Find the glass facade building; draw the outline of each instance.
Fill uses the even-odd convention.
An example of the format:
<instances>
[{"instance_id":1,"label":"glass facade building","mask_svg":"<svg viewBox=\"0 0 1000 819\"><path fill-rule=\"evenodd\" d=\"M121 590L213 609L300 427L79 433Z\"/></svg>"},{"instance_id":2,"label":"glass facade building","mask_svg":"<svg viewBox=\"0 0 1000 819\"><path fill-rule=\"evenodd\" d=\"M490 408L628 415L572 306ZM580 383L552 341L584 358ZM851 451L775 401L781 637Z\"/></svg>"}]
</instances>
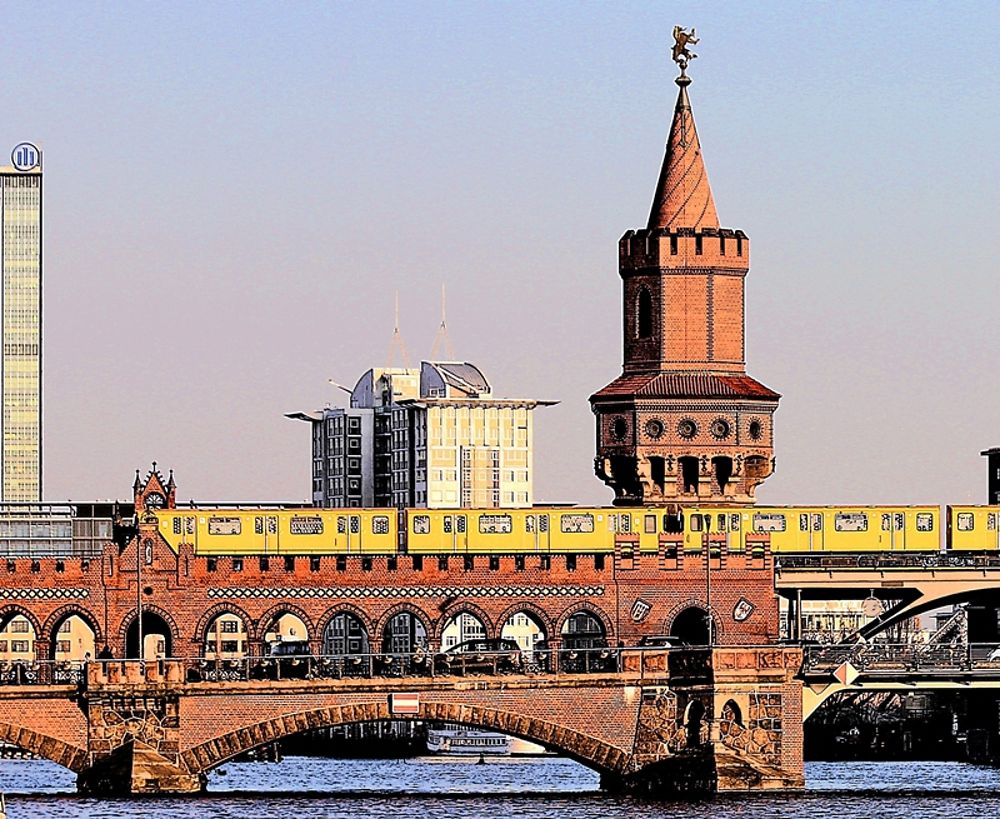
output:
<instances>
[{"instance_id":1,"label":"glass facade building","mask_svg":"<svg viewBox=\"0 0 1000 819\"><path fill-rule=\"evenodd\" d=\"M0 396L0 499L11 502L40 500L42 487L41 462L42 356L41 283L42 172L39 167L25 172L2 166L0 170L0 258L2 262L2 305L3 349L0 358L2 389Z\"/></svg>"}]
</instances>

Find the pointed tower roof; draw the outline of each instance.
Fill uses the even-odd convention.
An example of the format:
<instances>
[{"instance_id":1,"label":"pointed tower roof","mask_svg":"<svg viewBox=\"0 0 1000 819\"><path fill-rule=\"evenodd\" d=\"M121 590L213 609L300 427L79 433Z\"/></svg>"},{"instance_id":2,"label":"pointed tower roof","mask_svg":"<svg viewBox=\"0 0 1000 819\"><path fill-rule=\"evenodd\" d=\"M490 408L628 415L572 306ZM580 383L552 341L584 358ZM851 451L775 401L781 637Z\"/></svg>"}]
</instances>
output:
<instances>
[{"instance_id":1,"label":"pointed tower roof","mask_svg":"<svg viewBox=\"0 0 1000 819\"><path fill-rule=\"evenodd\" d=\"M687 92L691 79L683 72L675 81L680 87L663 163L649 218L648 229L705 228L719 228L719 221L702 156L701 148Z\"/></svg>"}]
</instances>

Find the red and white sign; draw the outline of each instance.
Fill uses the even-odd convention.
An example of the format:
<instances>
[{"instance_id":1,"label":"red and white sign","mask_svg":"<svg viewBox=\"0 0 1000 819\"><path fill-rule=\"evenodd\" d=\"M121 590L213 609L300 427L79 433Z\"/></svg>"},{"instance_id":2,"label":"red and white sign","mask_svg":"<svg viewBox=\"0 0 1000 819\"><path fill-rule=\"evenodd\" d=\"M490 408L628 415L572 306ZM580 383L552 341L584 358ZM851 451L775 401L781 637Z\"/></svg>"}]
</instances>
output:
<instances>
[{"instance_id":1,"label":"red and white sign","mask_svg":"<svg viewBox=\"0 0 1000 819\"><path fill-rule=\"evenodd\" d=\"M395 714L404 714L415 715L419 713L419 694L415 693L391 693L389 697L390 713Z\"/></svg>"},{"instance_id":2,"label":"red and white sign","mask_svg":"<svg viewBox=\"0 0 1000 819\"><path fill-rule=\"evenodd\" d=\"M861 673L848 661L841 664L834 672L835 679L842 684L848 686L852 684Z\"/></svg>"}]
</instances>

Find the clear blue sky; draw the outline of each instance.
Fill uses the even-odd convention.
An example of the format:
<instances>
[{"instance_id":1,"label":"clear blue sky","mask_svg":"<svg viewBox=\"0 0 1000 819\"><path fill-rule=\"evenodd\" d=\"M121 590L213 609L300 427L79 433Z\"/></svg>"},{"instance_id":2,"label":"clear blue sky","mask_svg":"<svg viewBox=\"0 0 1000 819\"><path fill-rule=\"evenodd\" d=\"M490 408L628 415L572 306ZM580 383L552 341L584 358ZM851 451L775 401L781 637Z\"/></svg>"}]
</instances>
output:
<instances>
[{"instance_id":1,"label":"clear blue sky","mask_svg":"<svg viewBox=\"0 0 1000 819\"><path fill-rule=\"evenodd\" d=\"M440 284L448 284L450 334L458 355L480 365L502 395L560 399L536 415L536 499L606 502L610 496L592 475L593 423L586 398L620 370L620 295L615 253L621 232L645 224L676 89L667 48L674 23L698 27L691 96L721 220L754 240L748 291L749 372L784 395L776 423L778 470L761 491L766 502L959 502L985 499L985 464L978 450L1000 444L997 310L1000 4L994 3L776 3L685 3L29 4L8 16L0 59L0 146L33 139L45 149L45 485L48 499L124 496L134 468L155 460L174 469L184 498L306 498L309 491L309 431L281 414L341 400L326 378L349 382L388 357L394 290L400 291L402 331L413 359L428 356L436 327Z\"/></svg>"}]
</instances>

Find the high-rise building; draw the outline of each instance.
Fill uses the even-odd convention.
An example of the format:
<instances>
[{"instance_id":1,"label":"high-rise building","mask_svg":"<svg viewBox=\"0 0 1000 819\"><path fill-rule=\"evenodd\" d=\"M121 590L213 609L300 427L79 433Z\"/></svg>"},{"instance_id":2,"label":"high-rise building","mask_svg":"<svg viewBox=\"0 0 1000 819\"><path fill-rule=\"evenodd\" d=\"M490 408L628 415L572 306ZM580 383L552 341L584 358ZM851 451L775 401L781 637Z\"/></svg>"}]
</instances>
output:
<instances>
[{"instance_id":1,"label":"high-rise building","mask_svg":"<svg viewBox=\"0 0 1000 819\"><path fill-rule=\"evenodd\" d=\"M0 499L7 501L40 501L42 484L41 466L42 352L41 282L42 234L42 171L40 150L28 143L21 143L12 151L12 165L0 167L0 258L2 262L2 306L3 346L0 365Z\"/></svg>"},{"instance_id":2,"label":"high-rise building","mask_svg":"<svg viewBox=\"0 0 1000 819\"><path fill-rule=\"evenodd\" d=\"M772 420L780 396L746 374L744 334L744 281L749 269L750 242L744 232L720 227L687 91L690 80L683 71L676 81L680 88L647 228L627 231L619 242L619 270L623 288L623 373L590 398L597 423L596 473L616 492L616 505L701 502L753 503L756 488L773 470Z\"/></svg>"},{"instance_id":3,"label":"high-rise building","mask_svg":"<svg viewBox=\"0 0 1000 819\"><path fill-rule=\"evenodd\" d=\"M327 408L315 413L291 413L287 417L310 422L312 429L312 503L324 507L518 507L532 504L532 410L551 401L494 398L491 387L478 367L464 362L424 362L419 369L372 368L357 381L347 408Z\"/></svg>"}]
</instances>

